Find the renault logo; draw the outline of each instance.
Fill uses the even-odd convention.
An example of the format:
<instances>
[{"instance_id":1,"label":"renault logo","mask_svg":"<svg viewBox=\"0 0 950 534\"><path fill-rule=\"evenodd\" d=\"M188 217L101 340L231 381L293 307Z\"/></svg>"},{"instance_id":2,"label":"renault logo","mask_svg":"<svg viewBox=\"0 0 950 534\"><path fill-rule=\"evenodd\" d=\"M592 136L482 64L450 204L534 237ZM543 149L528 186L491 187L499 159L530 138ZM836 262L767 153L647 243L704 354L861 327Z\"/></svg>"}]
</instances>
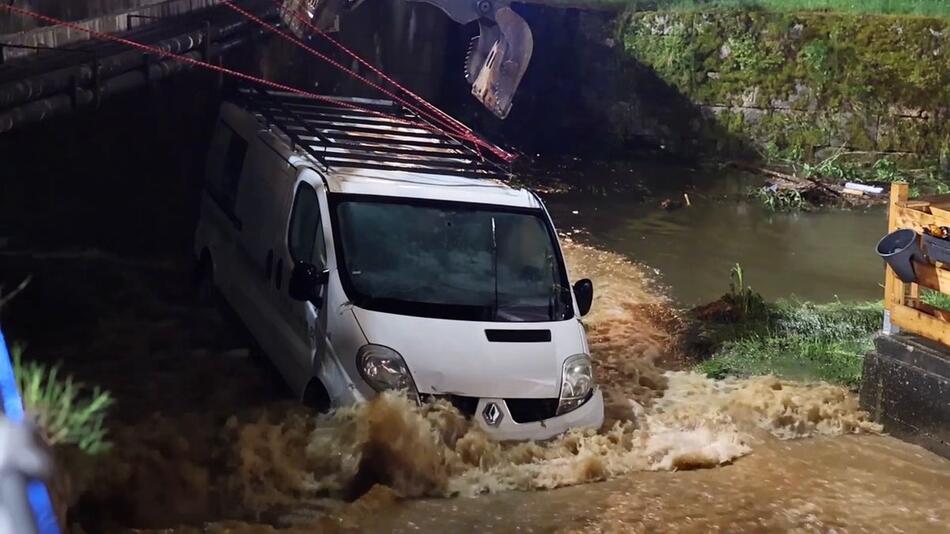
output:
<instances>
[{"instance_id":1,"label":"renault logo","mask_svg":"<svg viewBox=\"0 0 950 534\"><path fill-rule=\"evenodd\" d=\"M503 412L495 402L489 402L483 411L483 416L486 423L490 426L498 426L502 420L504 416Z\"/></svg>"}]
</instances>

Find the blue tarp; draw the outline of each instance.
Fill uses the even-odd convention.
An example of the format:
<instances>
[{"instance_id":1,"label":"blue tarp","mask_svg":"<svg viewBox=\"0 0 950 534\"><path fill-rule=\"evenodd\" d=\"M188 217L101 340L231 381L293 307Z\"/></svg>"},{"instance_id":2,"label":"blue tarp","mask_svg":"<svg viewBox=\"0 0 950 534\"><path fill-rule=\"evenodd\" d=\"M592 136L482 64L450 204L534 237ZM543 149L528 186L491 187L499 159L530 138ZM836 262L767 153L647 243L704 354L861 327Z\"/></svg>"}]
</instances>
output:
<instances>
[{"instance_id":1,"label":"blue tarp","mask_svg":"<svg viewBox=\"0 0 950 534\"><path fill-rule=\"evenodd\" d=\"M22 423L25 417L23 403L14 373L12 362L2 331L0 331L0 393L4 415L11 421L15 423ZM59 530L54 509L46 486L41 481L32 481L28 487L28 496L37 526L37 531L41 534L59 534Z\"/></svg>"}]
</instances>

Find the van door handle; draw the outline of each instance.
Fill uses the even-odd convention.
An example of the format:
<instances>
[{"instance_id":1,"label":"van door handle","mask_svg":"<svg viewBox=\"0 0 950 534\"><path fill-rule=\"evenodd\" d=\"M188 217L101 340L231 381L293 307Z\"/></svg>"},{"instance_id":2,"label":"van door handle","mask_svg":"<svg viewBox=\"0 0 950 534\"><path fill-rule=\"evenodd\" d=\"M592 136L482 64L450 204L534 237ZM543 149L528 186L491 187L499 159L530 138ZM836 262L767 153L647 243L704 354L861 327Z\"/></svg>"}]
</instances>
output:
<instances>
[{"instance_id":1,"label":"van door handle","mask_svg":"<svg viewBox=\"0 0 950 534\"><path fill-rule=\"evenodd\" d=\"M281 289L283 272L283 261L282 257L277 259L275 277L276 287L279 291Z\"/></svg>"},{"instance_id":2,"label":"van door handle","mask_svg":"<svg viewBox=\"0 0 950 534\"><path fill-rule=\"evenodd\" d=\"M267 253L265 263L265 278L268 282L272 278L273 270L273 266L274 252L271 248Z\"/></svg>"}]
</instances>

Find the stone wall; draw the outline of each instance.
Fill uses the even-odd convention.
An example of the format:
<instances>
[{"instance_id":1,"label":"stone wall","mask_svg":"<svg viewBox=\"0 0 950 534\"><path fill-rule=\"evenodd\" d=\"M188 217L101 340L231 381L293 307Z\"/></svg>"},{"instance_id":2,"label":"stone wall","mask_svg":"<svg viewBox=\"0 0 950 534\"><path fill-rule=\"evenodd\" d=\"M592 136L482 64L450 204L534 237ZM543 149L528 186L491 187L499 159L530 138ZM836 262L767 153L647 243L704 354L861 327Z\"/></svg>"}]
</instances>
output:
<instances>
[{"instance_id":1,"label":"stone wall","mask_svg":"<svg viewBox=\"0 0 950 534\"><path fill-rule=\"evenodd\" d=\"M774 13L758 11L723 11L719 12L627 12L617 22L617 37L630 61L629 70L646 66L658 77L697 105L709 121L696 122L696 135L726 151L753 150L796 158L819 158L839 149L876 158L881 154L950 163L950 20L933 18L809 13ZM619 112L614 118L622 132L624 124L640 118Z\"/></svg>"}]
</instances>

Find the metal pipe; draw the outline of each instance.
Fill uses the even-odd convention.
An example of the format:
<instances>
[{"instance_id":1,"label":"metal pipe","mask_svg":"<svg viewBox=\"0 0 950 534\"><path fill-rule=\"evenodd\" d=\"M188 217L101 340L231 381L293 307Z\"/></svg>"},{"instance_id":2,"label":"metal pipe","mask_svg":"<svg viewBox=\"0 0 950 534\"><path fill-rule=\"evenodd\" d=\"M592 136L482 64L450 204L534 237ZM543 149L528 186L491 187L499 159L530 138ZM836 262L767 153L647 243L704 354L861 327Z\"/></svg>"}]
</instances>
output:
<instances>
[{"instance_id":1,"label":"metal pipe","mask_svg":"<svg viewBox=\"0 0 950 534\"><path fill-rule=\"evenodd\" d=\"M87 85L93 81L94 73L90 64L81 63L14 82L0 85L0 109L20 105L35 99L39 99L70 88L72 84ZM103 79L144 66L142 51L128 50L99 59L101 70L99 74ZM202 45L206 37L205 29L195 29L187 33L159 41L153 45L177 54L189 51ZM245 28L249 24L245 19L234 23L211 28L210 33L213 41L229 37Z\"/></svg>"},{"instance_id":2,"label":"metal pipe","mask_svg":"<svg viewBox=\"0 0 950 534\"><path fill-rule=\"evenodd\" d=\"M94 91L79 87L74 95L60 94L29 102L0 113L0 134L29 124L43 121L58 116L67 114L78 108L86 107L94 103L97 97ZM169 58L148 64L147 73L144 68L130 71L100 82L98 99L106 99L127 91L142 87L153 81L164 79L192 67L173 58ZM233 38L227 41L213 44L210 50L212 56L217 57L249 40L253 35L248 35ZM203 51L199 49L188 52L182 55L194 59L202 59Z\"/></svg>"}]
</instances>

